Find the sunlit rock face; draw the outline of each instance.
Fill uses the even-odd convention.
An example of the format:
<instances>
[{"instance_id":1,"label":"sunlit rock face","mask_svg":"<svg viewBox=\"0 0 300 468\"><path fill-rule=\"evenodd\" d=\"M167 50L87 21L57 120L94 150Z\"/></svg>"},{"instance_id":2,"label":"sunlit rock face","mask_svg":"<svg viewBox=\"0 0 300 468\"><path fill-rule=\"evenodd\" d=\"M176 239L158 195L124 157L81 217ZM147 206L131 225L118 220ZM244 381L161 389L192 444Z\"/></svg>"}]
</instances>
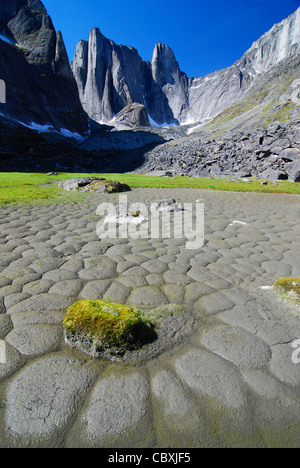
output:
<instances>
[{"instance_id":1,"label":"sunlit rock face","mask_svg":"<svg viewBox=\"0 0 300 468\"><path fill-rule=\"evenodd\" d=\"M136 49L116 44L103 36L98 28L93 28L90 34L88 42L82 40L78 43L74 59L72 65L73 73L77 83L83 107L92 119L98 122L108 122L127 105L135 102L144 104L145 83L144 63L140 57Z\"/></svg>"},{"instance_id":2,"label":"sunlit rock face","mask_svg":"<svg viewBox=\"0 0 300 468\"><path fill-rule=\"evenodd\" d=\"M148 98L147 106L152 119L159 124L168 123L179 123L185 115L188 105L188 78L181 70L175 58L174 52L166 45L159 43L155 45L151 65L151 75L152 73L151 88L147 94Z\"/></svg>"},{"instance_id":3,"label":"sunlit rock face","mask_svg":"<svg viewBox=\"0 0 300 468\"><path fill-rule=\"evenodd\" d=\"M152 125L181 124L203 122L217 115L238 99L255 83L256 79L283 61L299 55L300 45L300 7L294 13L266 33L252 45L242 58L226 69L219 70L206 76L189 78L182 72L171 48L161 43L155 45L151 62L143 62L135 48L117 45L103 36L96 27L91 31L89 41L80 41L71 67L78 86L82 104L89 116L99 122L108 122L127 105L136 102L146 107Z\"/></svg>"},{"instance_id":4,"label":"sunlit rock face","mask_svg":"<svg viewBox=\"0 0 300 468\"><path fill-rule=\"evenodd\" d=\"M300 7L294 13L280 23L273 26L271 30L264 34L261 38L254 42L250 49L243 56L243 57L230 67L222 70L217 71L204 77L194 78L190 79L189 94L189 111L185 120L192 122L203 121L217 115L238 99L242 97L246 90L263 74L280 63L285 60L299 55L300 47Z\"/></svg>"}]
</instances>

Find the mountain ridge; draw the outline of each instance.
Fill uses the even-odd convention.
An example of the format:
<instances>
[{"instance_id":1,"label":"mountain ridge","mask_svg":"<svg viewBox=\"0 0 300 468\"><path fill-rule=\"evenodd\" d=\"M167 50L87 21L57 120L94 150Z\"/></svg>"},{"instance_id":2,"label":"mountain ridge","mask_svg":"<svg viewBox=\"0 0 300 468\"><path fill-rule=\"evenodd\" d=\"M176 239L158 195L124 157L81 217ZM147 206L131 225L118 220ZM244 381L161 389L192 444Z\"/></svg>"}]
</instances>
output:
<instances>
[{"instance_id":1,"label":"mountain ridge","mask_svg":"<svg viewBox=\"0 0 300 468\"><path fill-rule=\"evenodd\" d=\"M105 38L99 30L98 39L93 34L94 28L91 32L89 42L85 42L85 50L80 49L82 41L79 42L72 64L72 68L78 87L81 91L81 102L88 115L99 122L108 123L121 110L121 106L136 102L145 106L151 121L159 125L168 124L193 124L211 119L223 111L234 101L240 99L258 77L285 59L298 55L300 50L300 6L295 12L273 27L253 43L251 47L231 66L214 72L202 77L188 77L181 69L171 48L161 42L155 45L151 62L144 62L136 49L116 44L110 39ZM102 64L105 62L106 88L99 101L95 84L98 78L92 74L96 63ZM131 72L129 76L119 56L126 56L126 62L131 64ZM130 56L134 52L135 68ZM114 57L106 44L116 53ZM109 90L114 87L113 95ZM83 80L88 74L89 80ZM82 61L86 64L82 68Z\"/></svg>"}]
</instances>

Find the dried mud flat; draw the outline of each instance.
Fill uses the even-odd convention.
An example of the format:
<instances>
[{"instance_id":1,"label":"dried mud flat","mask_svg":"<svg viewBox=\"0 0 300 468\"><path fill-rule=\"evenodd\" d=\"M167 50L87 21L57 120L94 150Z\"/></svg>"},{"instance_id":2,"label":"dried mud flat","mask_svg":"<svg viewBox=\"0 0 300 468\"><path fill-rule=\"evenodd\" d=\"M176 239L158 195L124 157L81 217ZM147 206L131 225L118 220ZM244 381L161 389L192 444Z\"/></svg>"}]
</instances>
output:
<instances>
[{"instance_id":1,"label":"dried mud flat","mask_svg":"<svg viewBox=\"0 0 300 468\"><path fill-rule=\"evenodd\" d=\"M0 340L5 343L5 364L0 364L0 447L9 447L300 447L300 365L292 362L293 342L300 338L300 312L280 300L274 292L261 287L271 285L281 276L300 276L299 195L212 192L193 189L136 189L128 194L128 202L143 201L147 206L159 199L180 198L182 203L202 200L205 207L205 244L198 250L186 250L186 239L107 239L100 241L96 233L96 208L102 201L118 204L118 195L91 195L88 203L53 207L18 207L0 210ZM183 312L169 317L161 328L157 341L121 362L93 358L66 345L63 337L62 320L68 306L77 300L101 298L146 309L173 303L182 306Z\"/></svg>"}]
</instances>

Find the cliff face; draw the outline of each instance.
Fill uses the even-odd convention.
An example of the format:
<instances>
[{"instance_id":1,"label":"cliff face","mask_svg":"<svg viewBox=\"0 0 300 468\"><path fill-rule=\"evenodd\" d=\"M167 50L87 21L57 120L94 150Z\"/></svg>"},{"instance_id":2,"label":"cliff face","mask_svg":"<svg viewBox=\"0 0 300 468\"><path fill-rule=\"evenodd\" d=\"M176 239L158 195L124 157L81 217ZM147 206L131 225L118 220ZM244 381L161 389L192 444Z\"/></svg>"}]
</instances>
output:
<instances>
[{"instance_id":1,"label":"cliff face","mask_svg":"<svg viewBox=\"0 0 300 468\"><path fill-rule=\"evenodd\" d=\"M5 106L1 106L1 112L7 116L29 125L33 122L40 125L50 125L58 129L64 128L81 133L86 131L88 127L88 119L82 108L76 83L71 71L67 54L61 33L56 32L44 5L38 0L2 0L0 7L0 33L4 40L0 40L1 79L6 82L7 100Z\"/></svg>"},{"instance_id":2,"label":"cliff face","mask_svg":"<svg viewBox=\"0 0 300 468\"><path fill-rule=\"evenodd\" d=\"M146 105L152 119L159 124L173 122L179 123L181 119L185 114L188 107L188 78L180 69L173 52L168 46L158 43L155 46L150 67L152 79L149 92L147 94Z\"/></svg>"},{"instance_id":3,"label":"cliff face","mask_svg":"<svg viewBox=\"0 0 300 468\"><path fill-rule=\"evenodd\" d=\"M188 104L188 80L185 74L181 72L173 52L169 47L159 43L155 47L151 64L144 62L134 48L116 44L102 35L98 28L93 28L88 42L82 40L78 43L72 66L72 70L78 86L80 97L83 107L90 117L98 122L108 122L126 106L133 103L143 104L154 122L161 124L168 122L179 123L180 116L185 110Z\"/></svg>"},{"instance_id":4,"label":"cliff face","mask_svg":"<svg viewBox=\"0 0 300 468\"><path fill-rule=\"evenodd\" d=\"M92 29L88 43L80 40L73 62L72 68L80 93L81 101L86 112L94 119L100 122L107 122L125 106L134 102L145 105L152 123L162 124L203 122L219 114L234 102L242 98L247 90L265 73L287 59L297 56L300 50L300 7L295 12L257 40L241 59L230 67L215 72L204 77L188 78L180 69L173 52L168 46L159 43L155 46L151 63L144 63L136 50L129 47L118 46L112 41L105 38L98 29Z\"/></svg>"},{"instance_id":5,"label":"cliff face","mask_svg":"<svg viewBox=\"0 0 300 468\"><path fill-rule=\"evenodd\" d=\"M114 42L107 39L101 34L98 28L93 28L90 34L89 41L81 41L78 43L74 59L72 65L73 73L77 83L81 100L83 107L92 119L101 122L106 122L111 120L123 107L134 102L143 103L143 98L145 90L144 77L144 63L135 48L123 46L117 46Z\"/></svg>"},{"instance_id":6,"label":"cliff face","mask_svg":"<svg viewBox=\"0 0 300 468\"><path fill-rule=\"evenodd\" d=\"M190 106L186 117L186 121L193 122L200 122L218 115L235 101L243 97L247 90L264 74L284 61L300 55L300 7L294 13L280 23L273 26L271 30L264 34L261 38L254 42L250 49L243 56L243 57L230 67L222 70L217 71L204 77L194 78L190 79L189 92L189 98Z\"/></svg>"}]
</instances>

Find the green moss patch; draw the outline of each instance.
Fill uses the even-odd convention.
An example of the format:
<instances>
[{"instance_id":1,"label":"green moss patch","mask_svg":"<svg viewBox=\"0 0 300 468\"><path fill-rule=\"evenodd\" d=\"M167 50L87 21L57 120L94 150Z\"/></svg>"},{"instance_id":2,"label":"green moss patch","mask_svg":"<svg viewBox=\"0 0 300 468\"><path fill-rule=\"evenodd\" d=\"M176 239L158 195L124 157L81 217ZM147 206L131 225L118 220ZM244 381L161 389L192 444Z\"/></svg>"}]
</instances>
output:
<instances>
[{"instance_id":1,"label":"green moss patch","mask_svg":"<svg viewBox=\"0 0 300 468\"><path fill-rule=\"evenodd\" d=\"M300 304L300 277L284 277L282 278L281 278L275 282L274 286L278 291L279 289L280 294L283 299L288 299L292 301L297 304Z\"/></svg>"},{"instance_id":2,"label":"green moss patch","mask_svg":"<svg viewBox=\"0 0 300 468\"><path fill-rule=\"evenodd\" d=\"M111 303L100 300L84 300L76 303L69 307L63 321L64 328L65 332L66 342L71 345L81 349L89 354L98 355L123 355L126 351L137 349L150 342L155 338L155 333L153 324L140 310L119 304Z\"/></svg>"},{"instance_id":3,"label":"green moss patch","mask_svg":"<svg viewBox=\"0 0 300 468\"><path fill-rule=\"evenodd\" d=\"M131 190L129 186L126 184L117 181L107 180L95 180L84 188L85 189L80 189L78 190L84 191L106 193L115 193L129 191Z\"/></svg>"}]
</instances>

